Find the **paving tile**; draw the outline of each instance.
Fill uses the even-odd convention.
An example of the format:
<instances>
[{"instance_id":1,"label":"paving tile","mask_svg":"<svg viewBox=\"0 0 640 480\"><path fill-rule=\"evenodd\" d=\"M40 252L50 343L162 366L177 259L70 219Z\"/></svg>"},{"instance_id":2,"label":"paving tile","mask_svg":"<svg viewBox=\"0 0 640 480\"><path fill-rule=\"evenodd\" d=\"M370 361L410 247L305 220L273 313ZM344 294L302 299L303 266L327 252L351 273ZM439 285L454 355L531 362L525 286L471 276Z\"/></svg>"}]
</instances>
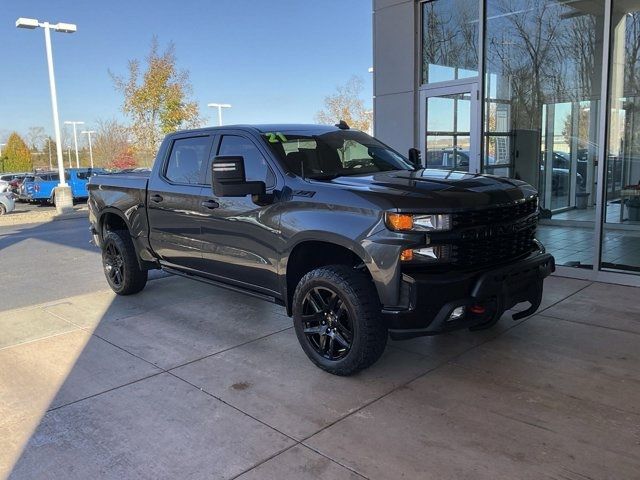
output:
<instances>
[{"instance_id":1,"label":"paving tile","mask_svg":"<svg viewBox=\"0 0 640 480\"><path fill-rule=\"evenodd\" d=\"M48 409L81 399L147 376L159 372L157 368L81 330L75 331L0 350L0 424L33 416L39 417Z\"/></svg>"},{"instance_id":2,"label":"paving tile","mask_svg":"<svg viewBox=\"0 0 640 480\"><path fill-rule=\"evenodd\" d=\"M50 336L68 332L79 328L37 307L34 308L5 311L0 317L0 349Z\"/></svg>"},{"instance_id":3,"label":"paving tile","mask_svg":"<svg viewBox=\"0 0 640 480\"><path fill-rule=\"evenodd\" d=\"M318 479L329 480L361 480L363 477L347 469L306 447L302 445L296 445L239 477L238 480L263 480L267 479L290 480L314 480Z\"/></svg>"},{"instance_id":4,"label":"paving tile","mask_svg":"<svg viewBox=\"0 0 640 480\"><path fill-rule=\"evenodd\" d=\"M541 311L550 306L572 295L591 284L591 282L589 281L552 275L544 280L543 295L543 299L539 311Z\"/></svg>"},{"instance_id":5,"label":"paving tile","mask_svg":"<svg viewBox=\"0 0 640 480\"><path fill-rule=\"evenodd\" d=\"M150 310L143 314L101 322L96 328L95 333L99 336L152 363L166 369L174 367L232 347L291 326L291 320L282 314L274 313L271 306L266 302L239 302L235 295L228 297L225 290L215 289L217 295L215 299L210 298L199 301L182 302Z\"/></svg>"},{"instance_id":6,"label":"paving tile","mask_svg":"<svg viewBox=\"0 0 640 480\"><path fill-rule=\"evenodd\" d=\"M640 456L637 449L637 427L640 417L626 412L593 408L567 396L495 378L489 374L447 364L326 429L303 443L372 479L402 478L465 479L538 479L542 478L591 479L636 478L640 467Z\"/></svg>"},{"instance_id":7,"label":"paving tile","mask_svg":"<svg viewBox=\"0 0 640 480\"><path fill-rule=\"evenodd\" d=\"M638 300L640 296L640 288L623 286L611 284L594 283L583 290L544 311L544 315L575 321L625 330L631 332L640 333L640 305Z\"/></svg>"},{"instance_id":8,"label":"paving tile","mask_svg":"<svg viewBox=\"0 0 640 480\"><path fill-rule=\"evenodd\" d=\"M47 413L13 469L11 478L18 479L87 479L91 478L112 479L151 479L164 478L197 479L221 479L233 477L291 446L293 441L169 374L162 374Z\"/></svg>"},{"instance_id":9,"label":"paving tile","mask_svg":"<svg viewBox=\"0 0 640 480\"><path fill-rule=\"evenodd\" d=\"M490 374L501 381L535 388L560 398L564 397L573 402L579 402L598 414L593 416L594 427L606 420L611 409L640 415L640 371L637 367L640 363L640 335L565 321L538 314L496 339L469 352L454 360L455 364L473 370Z\"/></svg>"},{"instance_id":10,"label":"paving tile","mask_svg":"<svg viewBox=\"0 0 640 480\"><path fill-rule=\"evenodd\" d=\"M128 317L143 313L148 309L138 303L132 301L127 297L119 296L112 292L100 292L98 293L74 297L46 305L43 309L70 322L83 328L93 330L99 323Z\"/></svg>"},{"instance_id":11,"label":"paving tile","mask_svg":"<svg viewBox=\"0 0 640 480\"><path fill-rule=\"evenodd\" d=\"M184 379L258 419L295 438L301 439L314 433L345 415L425 372L436 364L433 360L408 352L389 347L379 361L368 369L352 377L339 377L324 372L311 363L304 354L293 331L289 330L190 364L172 371L176 375Z\"/></svg>"}]
</instances>

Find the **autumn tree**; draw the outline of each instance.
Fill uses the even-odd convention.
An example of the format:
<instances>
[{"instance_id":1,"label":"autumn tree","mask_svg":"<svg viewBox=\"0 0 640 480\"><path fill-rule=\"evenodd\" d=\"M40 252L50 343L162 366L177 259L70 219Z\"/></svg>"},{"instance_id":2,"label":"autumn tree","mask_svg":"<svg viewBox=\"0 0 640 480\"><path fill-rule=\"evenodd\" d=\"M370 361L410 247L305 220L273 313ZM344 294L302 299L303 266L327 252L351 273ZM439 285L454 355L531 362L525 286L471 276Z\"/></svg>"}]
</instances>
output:
<instances>
[{"instance_id":1,"label":"autumn tree","mask_svg":"<svg viewBox=\"0 0 640 480\"><path fill-rule=\"evenodd\" d=\"M22 172L31 171L33 167L29 148L23 139L14 131L9 137L2 151L2 159L0 159L0 166L4 172Z\"/></svg>"},{"instance_id":2,"label":"autumn tree","mask_svg":"<svg viewBox=\"0 0 640 480\"><path fill-rule=\"evenodd\" d=\"M97 123L96 133L92 141L95 165L114 168L125 168L120 166L123 158L133 157L133 149L130 132L128 128L117 121L118 120L98 120ZM126 161L131 164L131 159Z\"/></svg>"},{"instance_id":3,"label":"autumn tree","mask_svg":"<svg viewBox=\"0 0 640 480\"><path fill-rule=\"evenodd\" d=\"M366 132L371 131L372 123L372 112L365 108L363 99L360 96L363 89L363 79L354 75L348 82L343 85L338 85L336 93L326 97L324 101L324 109L318 112L315 118L318 123L323 124L336 124L342 119L351 127Z\"/></svg>"},{"instance_id":4,"label":"autumn tree","mask_svg":"<svg viewBox=\"0 0 640 480\"><path fill-rule=\"evenodd\" d=\"M174 46L171 42L164 52L160 52L157 39L153 37L150 51L144 62L134 59L128 61L128 75L121 76L110 73L116 88L124 96L122 110L131 120L131 132L137 149L154 154L164 135L181 128L191 128L199 126L201 122L197 103L189 99L192 89L187 71L178 69Z\"/></svg>"}]
</instances>

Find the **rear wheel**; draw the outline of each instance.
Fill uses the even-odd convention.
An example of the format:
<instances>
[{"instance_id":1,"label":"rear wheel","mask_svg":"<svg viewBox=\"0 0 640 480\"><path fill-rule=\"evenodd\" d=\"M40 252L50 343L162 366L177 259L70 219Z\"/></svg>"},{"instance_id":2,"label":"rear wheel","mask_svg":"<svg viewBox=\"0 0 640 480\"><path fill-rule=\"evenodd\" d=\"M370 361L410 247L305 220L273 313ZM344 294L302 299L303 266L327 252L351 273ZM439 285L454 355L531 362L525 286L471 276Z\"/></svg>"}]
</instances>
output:
<instances>
[{"instance_id":1,"label":"rear wheel","mask_svg":"<svg viewBox=\"0 0 640 480\"><path fill-rule=\"evenodd\" d=\"M335 265L316 269L306 274L297 285L293 300L293 317L296 334L303 349L312 362L325 371L338 375L351 375L375 363L383 353L387 342L387 330L382 321L377 293L371 281L364 273L343 265Z\"/></svg>"},{"instance_id":2,"label":"rear wheel","mask_svg":"<svg viewBox=\"0 0 640 480\"><path fill-rule=\"evenodd\" d=\"M5 208L4 204L0 204L0 216L5 214L7 213L6 206Z\"/></svg>"},{"instance_id":3,"label":"rear wheel","mask_svg":"<svg viewBox=\"0 0 640 480\"><path fill-rule=\"evenodd\" d=\"M138 293L145 287L147 280L148 272L140 268L133 243L128 232L123 230L116 230L107 232L102 242L102 259L105 276L112 290L119 295L128 295Z\"/></svg>"}]
</instances>

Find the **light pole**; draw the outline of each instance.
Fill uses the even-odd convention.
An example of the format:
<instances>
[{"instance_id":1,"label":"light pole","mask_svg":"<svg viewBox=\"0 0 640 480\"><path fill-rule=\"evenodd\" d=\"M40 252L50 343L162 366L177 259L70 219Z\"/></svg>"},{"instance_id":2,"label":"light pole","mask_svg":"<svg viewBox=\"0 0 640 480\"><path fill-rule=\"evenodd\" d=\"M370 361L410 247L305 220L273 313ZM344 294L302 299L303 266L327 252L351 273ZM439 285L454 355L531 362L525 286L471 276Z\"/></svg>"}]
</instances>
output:
<instances>
[{"instance_id":1,"label":"light pole","mask_svg":"<svg viewBox=\"0 0 640 480\"><path fill-rule=\"evenodd\" d=\"M79 160L78 148L77 135L76 126L79 125L84 125L84 121L65 121L64 124L67 125L73 125L74 141L75 148L76 166L78 168L80 167Z\"/></svg>"},{"instance_id":2,"label":"light pole","mask_svg":"<svg viewBox=\"0 0 640 480\"><path fill-rule=\"evenodd\" d=\"M218 110L218 125L222 127L222 109L225 108L231 108L231 105L229 104L214 103L210 103L206 106L210 107L219 109Z\"/></svg>"},{"instance_id":3,"label":"light pole","mask_svg":"<svg viewBox=\"0 0 640 480\"><path fill-rule=\"evenodd\" d=\"M80 132L82 133L80 134L87 134L88 138L89 149L90 155L90 164L92 169L94 168L94 164L93 160L92 149L91 134L97 133L95 131L85 130Z\"/></svg>"},{"instance_id":4,"label":"light pole","mask_svg":"<svg viewBox=\"0 0 640 480\"><path fill-rule=\"evenodd\" d=\"M71 148L68 144L67 149L68 157L69 167L70 168L72 168L71 153Z\"/></svg>"},{"instance_id":5,"label":"light pole","mask_svg":"<svg viewBox=\"0 0 640 480\"><path fill-rule=\"evenodd\" d=\"M54 129L56 140L56 149L59 174L59 185L54 191L54 197L56 209L60 214L73 208L73 201L71 191L66 182L64 172L64 168L58 112L56 88L55 82L52 51L50 33L51 28L58 32L65 33L71 33L76 32L77 28L75 24L63 23L51 24L48 22L40 22L36 19L24 18L18 18L16 22L16 28L34 29L39 27L44 29L45 37L45 44L49 78L51 98Z\"/></svg>"}]
</instances>

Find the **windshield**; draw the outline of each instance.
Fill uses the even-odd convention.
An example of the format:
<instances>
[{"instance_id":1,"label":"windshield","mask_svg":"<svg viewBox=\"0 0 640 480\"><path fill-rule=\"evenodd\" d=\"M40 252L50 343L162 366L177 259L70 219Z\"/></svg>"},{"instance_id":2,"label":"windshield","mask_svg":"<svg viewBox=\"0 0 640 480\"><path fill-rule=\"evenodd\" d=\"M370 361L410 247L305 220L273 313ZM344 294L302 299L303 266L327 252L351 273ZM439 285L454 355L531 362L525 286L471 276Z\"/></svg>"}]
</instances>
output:
<instances>
[{"instance_id":1,"label":"windshield","mask_svg":"<svg viewBox=\"0 0 640 480\"><path fill-rule=\"evenodd\" d=\"M275 132L265 134L264 138L273 150L291 172L306 178L319 179L327 179L340 176L357 175L363 175L385 171L402 170L414 170L408 161L396 152L363 132L340 130L318 135L311 135Z\"/></svg>"}]
</instances>

